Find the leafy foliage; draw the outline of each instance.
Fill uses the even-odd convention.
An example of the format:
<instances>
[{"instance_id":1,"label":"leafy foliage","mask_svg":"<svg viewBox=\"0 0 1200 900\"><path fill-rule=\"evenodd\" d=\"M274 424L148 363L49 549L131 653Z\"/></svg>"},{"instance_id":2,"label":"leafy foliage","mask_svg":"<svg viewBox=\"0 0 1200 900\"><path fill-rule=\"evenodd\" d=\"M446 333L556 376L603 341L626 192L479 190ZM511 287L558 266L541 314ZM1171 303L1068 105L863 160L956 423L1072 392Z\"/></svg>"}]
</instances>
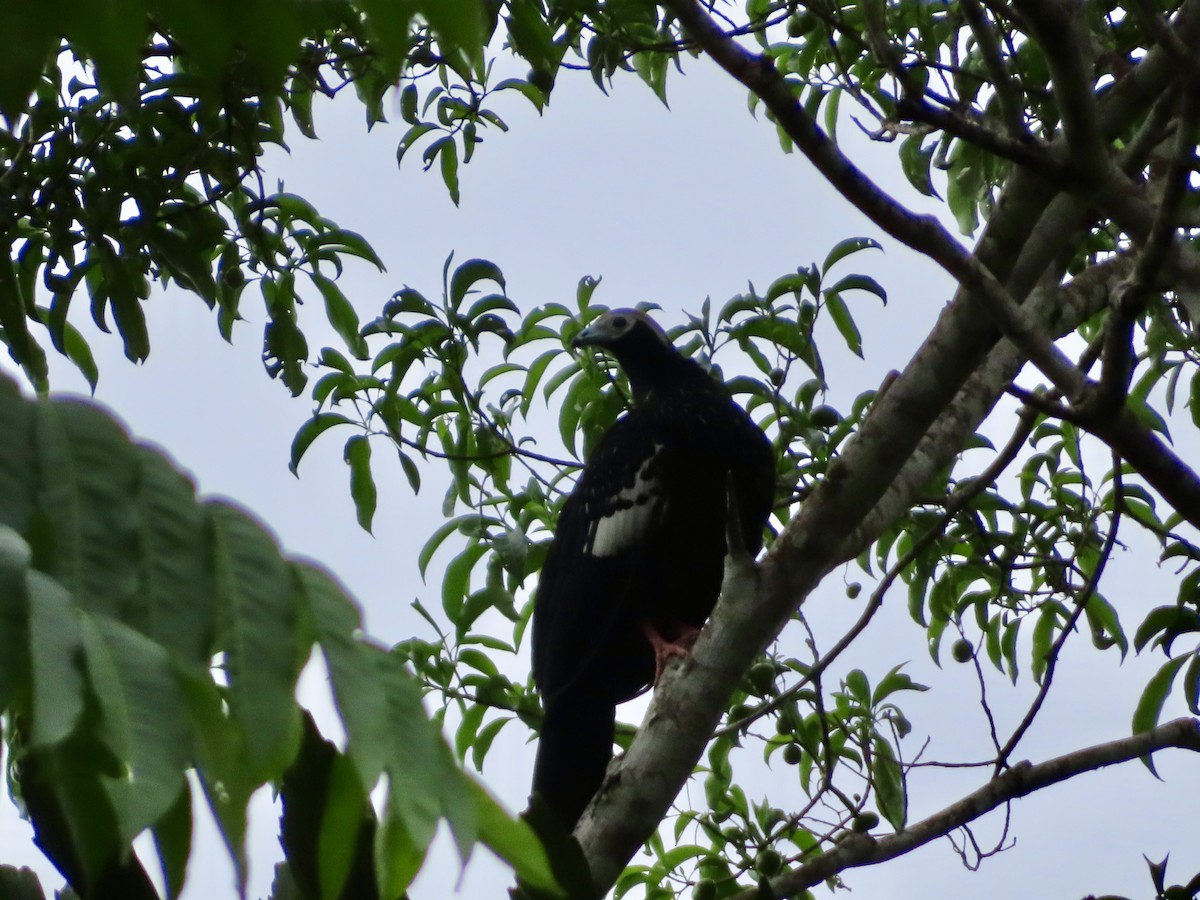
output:
<instances>
[{"instance_id":1,"label":"leafy foliage","mask_svg":"<svg viewBox=\"0 0 1200 900\"><path fill-rule=\"evenodd\" d=\"M308 813L312 829L325 836L317 849L296 842L290 862L319 878L327 896L340 896L355 864L379 884L379 896L400 897L416 870L440 818L448 819L464 855L480 840L517 862L523 876L547 887L554 883L527 828L511 821L481 789L467 782L422 708L418 689L397 656L362 640L359 611L332 577L317 567L283 558L273 538L246 513L220 501L198 501L189 478L156 450L133 444L112 417L78 401L27 402L7 379L0 384L0 418L10 451L0 472L0 596L6 655L0 689L10 727L10 779L43 844L78 887L104 884L112 869L127 865L130 844L144 829L152 830L171 895L177 896L189 850L191 807L202 798L211 807L242 879L245 875L246 808L252 793L267 782L284 782L285 832L296 817L287 797L328 794L329 800ZM317 647L323 655L347 739L344 752L325 742L294 699L299 672ZM375 829L375 814L365 798L383 775L390 786L375 848L353 856L357 832L338 826L346 815L357 815ZM360 804L353 814L344 803L356 795Z\"/></svg>"}]
</instances>

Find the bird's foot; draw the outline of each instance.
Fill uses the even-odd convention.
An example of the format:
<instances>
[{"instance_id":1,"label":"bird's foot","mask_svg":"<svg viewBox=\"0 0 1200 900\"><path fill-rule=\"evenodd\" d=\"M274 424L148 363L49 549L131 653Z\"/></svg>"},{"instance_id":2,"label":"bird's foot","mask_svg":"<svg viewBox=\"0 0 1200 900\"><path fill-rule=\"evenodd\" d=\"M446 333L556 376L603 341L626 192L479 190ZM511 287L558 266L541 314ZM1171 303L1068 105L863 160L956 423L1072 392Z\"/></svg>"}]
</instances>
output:
<instances>
[{"instance_id":1,"label":"bird's foot","mask_svg":"<svg viewBox=\"0 0 1200 900\"><path fill-rule=\"evenodd\" d=\"M672 639L668 639L651 622L644 622L641 629L654 650L655 666L654 685L657 685L670 662L675 659L688 657L700 633L700 629L681 623L678 627L679 634Z\"/></svg>"}]
</instances>

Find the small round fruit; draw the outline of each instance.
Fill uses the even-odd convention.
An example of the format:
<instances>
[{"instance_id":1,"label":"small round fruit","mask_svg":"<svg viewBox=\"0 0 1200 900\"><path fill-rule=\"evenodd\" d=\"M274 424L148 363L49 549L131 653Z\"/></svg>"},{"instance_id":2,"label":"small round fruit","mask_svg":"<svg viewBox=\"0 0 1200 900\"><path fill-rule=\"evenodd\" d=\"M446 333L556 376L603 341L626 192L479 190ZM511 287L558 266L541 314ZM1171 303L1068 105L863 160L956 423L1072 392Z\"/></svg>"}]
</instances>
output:
<instances>
[{"instance_id":1,"label":"small round fruit","mask_svg":"<svg viewBox=\"0 0 1200 900\"><path fill-rule=\"evenodd\" d=\"M847 584L845 591L847 597L852 600L857 598L860 594L862 589L862 585L856 581L851 583Z\"/></svg>"},{"instance_id":2,"label":"small round fruit","mask_svg":"<svg viewBox=\"0 0 1200 900\"><path fill-rule=\"evenodd\" d=\"M780 387L784 382L786 378L786 372L780 368L776 368L771 370L768 376L771 384L775 387Z\"/></svg>"},{"instance_id":3,"label":"small round fruit","mask_svg":"<svg viewBox=\"0 0 1200 900\"><path fill-rule=\"evenodd\" d=\"M773 663L764 660L753 664L748 673L748 678L755 691L762 695L774 693L775 667Z\"/></svg>"},{"instance_id":4,"label":"small round fruit","mask_svg":"<svg viewBox=\"0 0 1200 900\"><path fill-rule=\"evenodd\" d=\"M799 745L793 743L786 745L783 749L782 754L784 762L790 765L795 765L799 764L802 758L803 754Z\"/></svg>"},{"instance_id":5,"label":"small round fruit","mask_svg":"<svg viewBox=\"0 0 1200 900\"><path fill-rule=\"evenodd\" d=\"M782 867L782 857L778 852L770 848L766 848L759 853L755 861L755 869L760 876L767 877L771 877L779 873Z\"/></svg>"},{"instance_id":6,"label":"small round fruit","mask_svg":"<svg viewBox=\"0 0 1200 900\"><path fill-rule=\"evenodd\" d=\"M692 895L693 900L714 900L717 896L717 886L715 880L708 878L702 878L696 884L693 890Z\"/></svg>"},{"instance_id":7,"label":"small round fruit","mask_svg":"<svg viewBox=\"0 0 1200 900\"><path fill-rule=\"evenodd\" d=\"M853 830L860 833L864 833L868 832L877 826L880 821L879 817L875 812L869 811L864 811L855 816L852 822L852 826Z\"/></svg>"},{"instance_id":8,"label":"small round fruit","mask_svg":"<svg viewBox=\"0 0 1200 900\"><path fill-rule=\"evenodd\" d=\"M841 420L841 415L837 410L830 406L826 405L822 405L811 411L810 420L813 426L823 429L829 429L835 427Z\"/></svg>"},{"instance_id":9,"label":"small round fruit","mask_svg":"<svg viewBox=\"0 0 1200 900\"><path fill-rule=\"evenodd\" d=\"M955 661L962 663L968 663L974 656L974 648L971 642L963 637L954 642L952 649L952 655Z\"/></svg>"}]
</instances>

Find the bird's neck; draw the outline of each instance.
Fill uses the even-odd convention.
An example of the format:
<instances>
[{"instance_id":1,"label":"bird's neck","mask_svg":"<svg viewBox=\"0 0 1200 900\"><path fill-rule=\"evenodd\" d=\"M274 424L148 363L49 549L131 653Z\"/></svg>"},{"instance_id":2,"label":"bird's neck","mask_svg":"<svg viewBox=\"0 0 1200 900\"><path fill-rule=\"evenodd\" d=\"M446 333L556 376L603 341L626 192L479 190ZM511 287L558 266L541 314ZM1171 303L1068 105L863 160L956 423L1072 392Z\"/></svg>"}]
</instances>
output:
<instances>
[{"instance_id":1,"label":"bird's neck","mask_svg":"<svg viewBox=\"0 0 1200 900\"><path fill-rule=\"evenodd\" d=\"M653 393L687 381L693 380L698 376L707 377L701 368L672 348L664 347L661 352L636 354L632 358L618 359L628 378L635 404L641 404L647 401Z\"/></svg>"}]
</instances>

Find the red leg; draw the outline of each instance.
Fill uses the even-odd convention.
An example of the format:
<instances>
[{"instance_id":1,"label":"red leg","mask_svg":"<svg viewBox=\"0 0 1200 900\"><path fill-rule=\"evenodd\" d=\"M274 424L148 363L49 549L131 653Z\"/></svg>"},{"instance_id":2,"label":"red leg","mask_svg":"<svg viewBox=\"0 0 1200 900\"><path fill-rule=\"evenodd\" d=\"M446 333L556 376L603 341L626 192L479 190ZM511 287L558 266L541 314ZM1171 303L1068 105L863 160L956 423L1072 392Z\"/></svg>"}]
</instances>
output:
<instances>
[{"instance_id":1,"label":"red leg","mask_svg":"<svg viewBox=\"0 0 1200 900\"><path fill-rule=\"evenodd\" d=\"M679 636L673 639L668 639L648 620L642 624L642 631L653 648L655 656L655 671L654 682L656 686L671 660L688 656L701 631L690 625L678 623Z\"/></svg>"}]
</instances>

